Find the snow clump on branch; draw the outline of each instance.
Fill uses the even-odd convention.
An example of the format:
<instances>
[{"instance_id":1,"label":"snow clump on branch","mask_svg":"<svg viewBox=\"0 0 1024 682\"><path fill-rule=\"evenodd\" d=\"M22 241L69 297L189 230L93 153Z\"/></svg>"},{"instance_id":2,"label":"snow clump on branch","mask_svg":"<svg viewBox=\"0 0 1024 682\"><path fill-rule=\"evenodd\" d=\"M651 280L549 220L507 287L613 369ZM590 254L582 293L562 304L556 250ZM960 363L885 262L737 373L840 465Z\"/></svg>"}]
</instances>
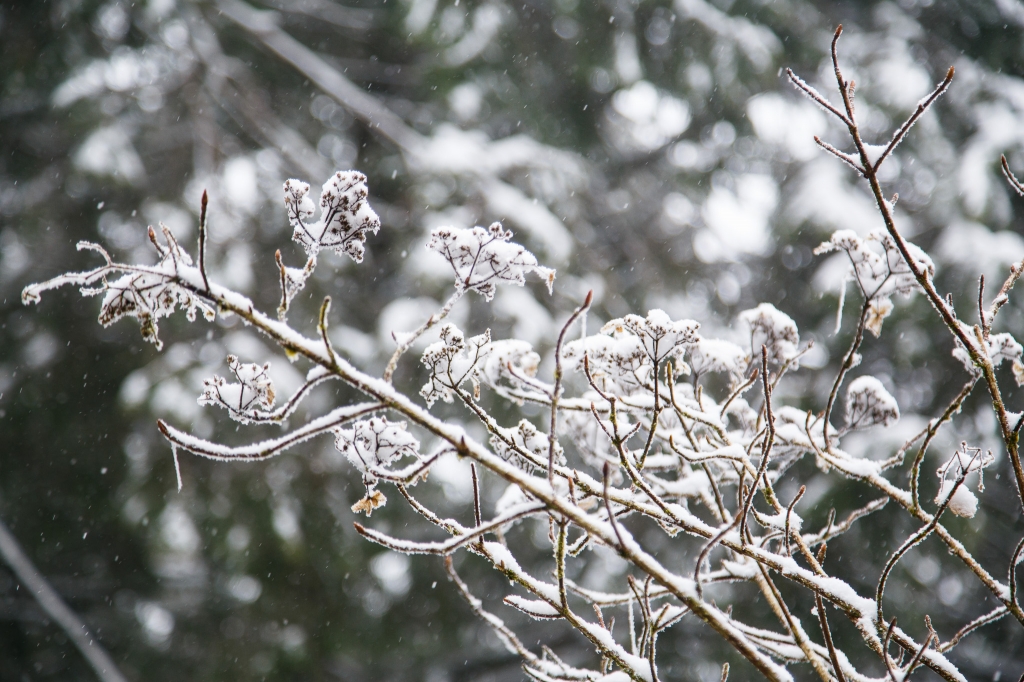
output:
<instances>
[{"instance_id":1,"label":"snow clump on branch","mask_svg":"<svg viewBox=\"0 0 1024 682\"><path fill-rule=\"evenodd\" d=\"M758 357L762 346L766 347L769 362L783 363L792 360L798 356L799 334L797 326L793 319L768 303L763 303L755 308L740 313L738 318L750 328L751 357Z\"/></svg>"},{"instance_id":2,"label":"snow clump on branch","mask_svg":"<svg viewBox=\"0 0 1024 682\"><path fill-rule=\"evenodd\" d=\"M478 362L487 355L490 338L489 330L482 334L466 339L461 331L453 324L445 324L440 331L441 340L428 346L423 353L422 362L430 371L430 378L420 391L429 406L439 399L448 403L452 403L453 395L467 379L472 379L476 388L477 382L476 375Z\"/></svg>"},{"instance_id":3,"label":"snow clump on branch","mask_svg":"<svg viewBox=\"0 0 1024 682\"><path fill-rule=\"evenodd\" d=\"M311 187L306 183L291 178L284 183L284 199L290 223L293 229L293 240L302 246L308 257L315 258L322 249L330 250L340 255L346 255L356 262L362 262L367 232L377 233L382 223L367 201L368 192L365 175L356 171L338 171L323 185L320 201L321 212L319 220L313 223L306 222L314 214L314 205L308 194Z\"/></svg>"},{"instance_id":4,"label":"snow clump on branch","mask_svg":"<svg viewBox=\"0 0 1024 682\"><path fill-rule=\"evenodd\" d=\"M880 424L886 426L897 421L900 416L899 408L896 400L884 387L877 378L870 376L862 376L851 382L847 390L846 411L847 429L855 429L866 428Z\"/></svg>"},{"instance_id":5,"label":"snow clump on branch","mask_svg":"<svg viewBox=\"0 0 1024 682\"><path fill-rule=\"evenodd\" d=\"M426 248L443 256L453 268L456 277L455 286L458 291L476 290L487 301L493 300L497 283L524 285L526 273L535 272L545 281L550 294L554 285L555 270L539 265L536 257L522 246L510 241L513 235L512 231L505 231L498 221L486 228L478 227L467 229L452 227L441 227L433 230Z\"/></svg>"},{"instance_id":6,"label":"snow clump on branch","mask_svg":"<svg viewBox=\"0 0 1024 682\"><path fill-rule=\"evenodd\" d=\"M968 518L973 518L977 512L978 504L978 498L962 482L958 487L955 481L944 479L934 501L939 506L949 498L948 509L957 516Z\"/></svg>"},{"instance_id":7,"label":"snow clump on branch","mask_svg":"<svg viewBox=\"0 0 1024 682\"><path fill-rule=\"evenodd\" d=\"M381 417L374 417L367 420L360 420L353 423L351 428L339 428L334 430L336 447L363 476L363 481L367 488L367 495L351 507L353 512L364 512L370 515L374 509L383 506L386 502L386 497L375 488L378 478L377 473L402 457L419 457L419 441L407 431L405 422L393 422Z\"/></svg>"},{"instance_id":8,"label":"snow clump on branch","mask_svg":"<svg viewBox=\"0 0 1024 682\"><path fill-rule=\"evenodd\" d=\"M204 381L204 389L198 400L200 406L215 405L225 408L231 418L245 424L260 416L262 412L272 409L275 401L275 393L273 383L268 374L270 362L261 366L254 363L241 363L236 356L230 354L227 358L228 367L239 383L229 383L222 377L218 375Z\"/></svg>"},{"instance_id":9,"label":"snow clump on branch","mask_svg":"<svg viewBox=\"0 0 1024 682\"><path fill-rule=\"evenodd\" d=\"M893 238L887 233L878 231L872 232L865 241L851 230L838 230L828 240L815 249L814 254L823 254L842 250L848 257L852 266L846 280L856 281L868 307L865 326L876 338L880 335L882 323L894 308L891 297L896 294L906 297L921 289L912 271ZM935 267L930 256L914 244L905 242L908 251L918 267L930 278L934 275ZM881 245L882 253L870 247L873 243Z\"/></svg>"},{"instance_id":10,"label":"snow clump on branch","mask_svg":"<svg viewBox=\"0 0 1024 682\"><path fill-rule=\"evenodd\" d=\"M626 394L653 386L655 366L670 358L676 362L676 373L688 373L689 369L682 359L686 350L698 340L699 323L692 320L673 321L662 309L652 309L645 318L635 314L611 320L602 327L600 333L567 343L562 354L579 372L589 366L591 375L602 390Z\"/></svg>"}]
</instances>

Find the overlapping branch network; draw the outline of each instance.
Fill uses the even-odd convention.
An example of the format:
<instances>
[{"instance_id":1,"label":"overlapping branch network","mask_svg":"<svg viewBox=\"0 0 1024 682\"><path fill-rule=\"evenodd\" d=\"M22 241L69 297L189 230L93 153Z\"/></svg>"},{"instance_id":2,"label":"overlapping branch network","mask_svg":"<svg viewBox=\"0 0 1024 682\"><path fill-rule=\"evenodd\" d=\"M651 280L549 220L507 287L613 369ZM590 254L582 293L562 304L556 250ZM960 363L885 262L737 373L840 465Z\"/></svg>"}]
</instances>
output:
<instances>
[{"instance_id":1,"label":"overlapping branch network","mask_svg":"<svg viewBox=\"0 0 1024 682\"><path fill-rule=\"evenodd\" d=\"M1024 267L1015 265L997 297L987 306L980 286L978 324L964 322L934 286L935 264L895 229L894 202L883 197L877 170L951 81L952 70L874 158L861 138L853 104L853 84L844 80L834 46L833 56L842 105L836 106L790 72L795 84L848 128L856 151L850 154L819 140L819 144L863 175L876 198L886 229L867 238L839 231L818 250L845 252L862 301L853 340L819 412L782 404L772 396L808 349L793 319L767 302L738 316L732 339L705 338L695 320L674 320L661 309L609 321L597 333L566 341L591 304L591 296L570 316L553 344L553 377L544 378L542 355L521 339L492 339L489 329L471 337L450 323L422 355L424 405L390 382L404 354L470 290L490 301L498 285L525 285L527 275L537 274L550 290L555 276L501 226L435 229L426 248L446 259L455 276L449 301L412 334L402 335L381 379L359 370L333 348L328 333L330 298L322 305L316 337L306 337L283 321L288 305L313 271L320 249L331 249L360 262L367 234L376 234L380 224L368 203L364 175L338 172L323 188L318 222L307 184L292 179L285 186L285 202L294 237L308 259L303 269L286 267L278 254L281 288L280 319L262 313L251 300L209 281L204 262L205 220L201 226L198 267L165 229L149 232L160 259L154 267L116 263L97 245L105 264L89 272L71 273L26 289L22 298L33 303L47 290L71 283L88 295L103 295L100 323L136 316L146 338L158 343L156 321L182 306L189 315L235 314L274 340L291 360L310 364L306 382L278 408L268 366L227 359L235 381L209 379L199 403L224 408L236 422L282 424L319 382L338 379L364 394L369 402L338 407L279 437L238 448L206 441L160 421L159 429L177 450L225 461L269 458L311 438L328 435L361 476L367 493L352 509L368 515L388 501L379 487L390 486L437 531L437 541L406 540L357 524L364 537L398 552L441 555L456 588L535 680L659 681L657 643L663 633L686 616L703 620L769 680L791 680L790 665L808 664L822 680L868 680L859 669L864 652L838 649L831 635L826 605L854 623L869 654L881 658L893 682L900 682L922 665L948 680L965 679L944 654L973 630L1009 614L1024 624L1014 572L1021 545L1003 583L977 562L942 522L944 512L973 517L982 488L981 474L996 458L965 443L937 472L940 482L934 502L920 500L920 474L926 452L941 427L953 417L980 379L987 386L1019 487L1024 488L1016 437L1024 419L1004 407L995 370L1006 359L1022 377L1022 347L1007 333L992 334L993 323ZM909 296L922 291L952 332L969 377L946 409L888 460L857 457L841 449L844 437L859 429L890 426L901 418L898 404L881 379L867 375L846 381L859 364L865 329L878 337L898 295ZM926 637L916 639L882 611L886 585L905 552L934 535L976 576L1001 605L942 640L929 623ZM517 586L503 602L532 618L563 620L593 645L598 657L591 667L570 666L546 647L536 653L461 580L450 557L460 549L481 557ZM921 524L889 557L873 594L862 594L825 568L825 544L891 502ZM832 475L860 480L878 491L878 498L837 522L835 510L822 528L809 528L797 509L805 488L787 501L776 490L804 456ZM418 500L412 492L441 458L455 455L472 461L473 514L468 526ZM596 545L618 553L631 566L618 592L596 592L572 581L573 567ZM710 593L722 582L746 584L761 594L778 624L774 631L754 626L750 603L732 609ZM516 557L522 523L546 523L551 546L550 573L526 569ZM653 526L698 556L691 566L666 565L644 540ZM429 411L435 400L458 404L487 431L486 444ZM809 592L818 605L810 627L779 590L779 580ZM495 404L542 406L546 423L503 423ZM492 513L485 509L480 492L481 470L507 485ZM913 449L907 489L893 481ZM843 424L831 423L845 384ZM629 628L614 630L615 613L628 615Z\"/></svg>"}]
</instances>

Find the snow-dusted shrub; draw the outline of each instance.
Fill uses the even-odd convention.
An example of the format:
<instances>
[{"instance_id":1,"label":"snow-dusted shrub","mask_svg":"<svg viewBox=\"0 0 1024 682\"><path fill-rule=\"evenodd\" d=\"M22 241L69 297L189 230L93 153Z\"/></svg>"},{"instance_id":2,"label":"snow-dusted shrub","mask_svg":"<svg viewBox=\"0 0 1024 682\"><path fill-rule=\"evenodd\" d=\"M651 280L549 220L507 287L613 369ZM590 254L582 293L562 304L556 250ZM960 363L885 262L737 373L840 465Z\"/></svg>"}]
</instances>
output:
<instances>
[{"instance_id":1,"label":"snow-dusted shrub","mask_svg":"<svg viewBox=\"0 0 1024 682\"><path fill-rule=\"evenodd\" d=\"M807 664L822 680L866 680L860 660L878 656L895 682L924 665L947 680L965 680L945 654L970 631L1010 614L1024 624L1014 574L1019 545L1005 583L972 557L944 522L944 511L968 518L976 513L983 471L996 457L965 444L938 470L939 490L932 502L920 498L920 471L930 443L979 382L986 388L1019 493L1024 491L1018 436L1024 417L1005 406L996 369L1007 359L1021 377L1021 345L1008 333L991 331L1024 265L1014 265L996 298L986 303L983 285L979 292L979 323L967 322L935 287L933 261L898 230L877 174L882 163L952 80L952 69L880 151L863 141L853 105L853 83L845 81L835 56L836 33L832 51L842 106L837 106L790 72L794 83L849 130L852 154L816 138L818 144L863 175L876 201L884 228L867 239L840 230L818 250L845 252L862 300L855 333L827 397L807 394L784 406L773 394L786 373L800 371L800 358L808 349L793 319L767 302L737 316L737 341L704 337L696 320L674 320L661 309L615 319L593 334L565 341L592 303L589 295L569 317L554 342L553 377L544 377L540 355L522 339L492 339L488 329L470 337L450 323L420 358L428 376L419 396L396 389L392 373L416 338L445 318L456 301L470 290L490 302L499 285L522 285L535 274L551 289L555 275L498 223L486 228L437 228L426 247L446 258L455 275L452 297L420 329L402 337L382 377L372 376L337 353L329 337L330 299L324 299L315 335L307 335L283 321L289 303L315 269L319 252L327 248L358 263L380 227L362 173L338 172L322 188L319 220L306 182L288 180L284 198L294 237L307 260L304 268L288 268L278 256L282 300L277 315L266 314L256 302L209 279L204 262L205 224L201 222L195 262L167 228L149 233L159 259L154 266L117 263L99 245L81 244L104 257L102 265L25 288L23 301L38 302L42 292L68 284L102 298L100 323L135 316L146 339L159 345L156 321L183 307L188 316L236 315L276 343L289 360L309 367L305 383L279 406L267 367L228 357L234 383L214 375L198 402L225 409L235 421L284 424L288 434L239 448L211 442L158 422L171 447L177 472L179 451L230 462L270 458L317 436L330 436L366 485L366 495L352 509L368 514L388 501L378 487L391 485L445 538L431 543L406 540L357 524L360 534L398 552L442 555L454 585L509 650L523 657L525 672L536 680L657 681L657 637L684 617L704 621L769 680L792 680L790 665ZM845 381L858 364L866 330L878 336L895 305L892 297L924 294L949 331L967 371L964 387L949 406L889 458L855 457L842 448L849 431L889 427L901 417L898 404L879 379L866 375ZM973 573L999 606L957 632L914 637L885 614L885 587L897 562L913 547L934 534ZM467 551L488 561L514 584L504 603L534 618L561 620L591 642L598 655L591 665L565 663L548 648L536 649L485 607L454 569L450 554ZM920 525L885 563L873 594L863 594L828 571L825 544L889 502ZM859 480L878 491L878 499L818 529L810 528L797 509L805 488L786 501L777 492L797 460L807 455L832 476ZM411 493L442 456L454 453L470 461L475 513L470 526L417 502ZM569 579L567 566L594 545L616 552L630 566L617 592L592 592ZM330 379L342 381L366 397L366 402L336 407L294 429L285 421L314 385ZM551 573L528 572L516 558L522 538L510 532L515 522L532 517L547 523L552 555ZM755 605L705 593L720 582L748 582L760 591L779 629L756 627ZM635 531L646 518L698 558L688 564L669 563ZM826 603L854 624L866 648L839 650L831 637ZM487 433L487 442L430 411L436 400L458 403ZM542 407L543 420L506 420L487 408L486 389L513 411L525 403ZM492 515L482 506L478 471L507 485ZM818 604L812 620L791 608L786 595L796 588L808 592ZM845 383L845 425L830 423ZM626 611L628 626L614 629L616 611ZM1003 162L1008 177L1017 191L1024 191ZM909 487L902 487L908 451Z\"/></svg>"}]
</instances>

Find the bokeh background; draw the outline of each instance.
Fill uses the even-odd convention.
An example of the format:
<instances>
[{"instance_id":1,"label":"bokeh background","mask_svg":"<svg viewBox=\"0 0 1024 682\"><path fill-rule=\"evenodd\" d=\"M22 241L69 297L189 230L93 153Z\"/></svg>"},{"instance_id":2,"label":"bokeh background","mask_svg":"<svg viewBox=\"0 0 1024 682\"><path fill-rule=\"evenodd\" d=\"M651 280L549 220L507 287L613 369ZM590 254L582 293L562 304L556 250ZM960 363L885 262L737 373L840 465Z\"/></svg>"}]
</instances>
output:
<instances>
[{"instance_id":1,"label":"bokeh background","mask_svg":"<svg viewBox=\"0 0 1024 682\"><path fill-rule=\"evenodd\" d=\"M827 50L836 23L845 24L841 58L858 85L858 109L868 137L881 142L953 64L954 85L887 164L886 188L899 193L900 227L936 257L940 283L964 310L974 305L978 273L1000 282L1009 263L1024 257L1022 203L998 177L999 154L1024 171L1024 3L1013 0L812 1L808 0L260 0L51 0L0 3L0 515L32 559L133 680L515 680L523 673L454 592L437 558L396 556L358 538L351 510L363 487L325 438L267 463L233 466L183 458L184 490L176 492L170 451L153 426L156 418L234 443L259 437L196 405L201 380L224 369L228 347L251 361L270 360L281 394L298 384L304 370L273 354L264 339L231 320L188 325L180 315L162 323L163 353L143 342L132 322L99 327L96 301L62 290L30 310L19 303L22 286L96 261L73 248L78 239L100 241L121 258L150 262L144 227L163 221L187 244L195 237L202 189L210 192L210 263L214 276L272 309L278 300L275 248L298 267L302 254L290 241L279 188L288 176L319 186L334 169L357 168L368 175L372 202L385 224L360 266L326 257L289 318L308 332L323 294L333 295L334 344L362 367L379 372L393 348L390 331L410 329L445 300L449 276L422 248L431 227L504 221L542 262L560 270L554 296L538 285L502 290L490 306L467 296L452 315L466 329L528 339L549 356L555 328L591 288L597 302L589 324L656 306L729 336L734 313L766 300L793 316L817 347L804 363L812 369L834 367L849 341L851 321L834 331L843 264L811 253L836 228L866 233L881 226L869 196L850 171L814 148L814 133L842 144L841 130L784 82L788 65L825 91L832 86ZM883 458L955 394L966 377L925 301L900 303L880 339L867 342L862 370L882 378L905 414L898 429L867 435L850 447ZM0 565L0 680L87 680L94 674L5 566ZM926 612L944 637L993 606L980 586L932 539L902 561L886 597L917 620L900 624L921 635ZM1001 577L1024 527L1002 454L975 519L949 521L984 565ZM907 518L888 508L830 547L830 565L869 592L886 555L914 528ZM717 681L722 661L731 660L736 680L754 676L700 624L685 619L661 640L663 679ZM1024 629L1007 619L971 635L952 655L971 680L1017 679L1024 668ZM824 476L805 461L790 480L810 481L802 515L815 523L871 500L867 487ZM933 450L929 472L963 440L996 449L994 423L980 388ZM470 514L471 491L465 465L453 460L436 470L420 495L453 515ZM501 615L572 660L592 655L573 633L523 621L506 610ZM817 409L831 382L826 371L794 373L778 395ZM600 589L626 570L616 557L595 550L576 568L578 580ZM502 580L470 557L459 556L458 569L490 603L504 595ZM374 514L373 525L412 537L423 530L400 504ZM525 563L546 557L546 526L522 526ZM322 388L295 419L353 397L343 390ZM423 380L411 355L396 380L414 392ZM1023 307L1015 300L1004 312L1004 330L1021 331ZM862 649L851 626L836 624L839 639ZM503 487L485 478L484 501L491 506ZM938 479L926 476L924 495L933 496Z\"/></svg>"}]
</instances>

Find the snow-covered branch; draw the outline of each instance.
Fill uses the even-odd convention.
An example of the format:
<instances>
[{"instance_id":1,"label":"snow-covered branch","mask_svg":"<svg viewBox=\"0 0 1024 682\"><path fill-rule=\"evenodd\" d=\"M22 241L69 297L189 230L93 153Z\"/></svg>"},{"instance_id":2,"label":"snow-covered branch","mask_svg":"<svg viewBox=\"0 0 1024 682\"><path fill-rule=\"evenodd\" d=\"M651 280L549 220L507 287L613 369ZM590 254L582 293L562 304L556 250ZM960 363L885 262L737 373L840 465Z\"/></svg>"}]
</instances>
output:
<instances>
[{"instance_id":1,"label":"snow-covered branch","mask_svg":"<svg viewBox=\"0 0 1024 682\"><path fill-rule=\"evenodd\" d=\"M996 370L1004 360L1023 378L1022 347L1008 332L990 332L1021 269L1012 270L997 298L988 307L980 290L981 324L964 322L934 284L936 266L926 252L906 240L893 223L894 202L882 197L877 169L949 83L952 72L894 134L882 157L872 158L860 136L850 83L845 82L834 53L842 110L792 73L795 85L849 128L855 152L820 145L859 171L875 193L884 229L865 237L839 230L817 250L844 254L863 301L852 341L835 373L800 367L810 347L793 318L767 301L737 315L724 339L704 335L702 324L655 309L614 318L594 333L564 342L570 326L587 313L593 299L575 303L559 335L535 347L522 339L495 339L486 327L465 332L449 321L420 355L420 394L391 382L398 362L417 338L447 318L456 302L470 290L489 303L500 285L523 285L536 274L551 292L555 274L501 225L434 228L420 257L442 256L453 274L449 301L413 334L395 338L398 348L380 377L361 369L332 348L328 297L309 336L286 323L284 314L316 268L318 253L328 249L359 263L381 227L362 173L338 171L322 186L318 219L308 183L290 179L283 188L288 220L306 266L289 268L279 251L272 276L280 280L281 298L272 317L255 302L212 280L165 227L148 230L158 257L156 265L119 264L97 244L80 244L104 259L94 270L69 273L23 290L24 303L38 303L44 292L69 284L101 298L100 323L135 317L145 338L160 346L156 322L182 308L188 318L236 315L277 344L289 361L307 364L305 382L280 405L269 365L228 356L229 377L207 378L198 404L223 409L239 424L284 424L314 388L329 379L342 382L367 401L336 406L277 437L237 447L198 437L161 420L157 427L171 445L179 487L187 482L178 463L179 450L226 462L272 458L317 436L331 434L338 451L359 475L367 493L352 509L367 515L389 502L381 489L390 486L435 530L436 540L408 539L357 523L361 535L396 552L442 555L456 588L510 651L522 656L527 674L538 680L658 681L658 636L683 618L701 619L770 681L793 680L789 667L806 663L820 679L862 680L865 655L878 659L900 680L922 664L947 680L965 680L945 654L969 633L1008 614L1024 625L1012 568L1009 586L992 577L945 524L944 512L971 518L984 491L982 474L998 457L966 442L938 468L939 486L935 500L921 502L918 477L925 452L939 430L953 419L975 382L984 381L1021 491L1024 481L1016 442L1023 418L1004 405ZM970 379L955 400L897 452L867 458L846 449L853 431L890 429L901 419L900 407L883 378L864 374L846 381L860 364L860 350L894 310L893 296L923 293L950 330ZM942 641L931 631L922 643L883 617L884 587L907 550L937 536L1001 605ZM591 669L567 665L548 651L532 652L504 619L486 609L455 571L450 556L462 550L482 558L514 584L502 603L532 618L563 621L600 654ZM824 565L826 543L886 506L889 513L907 513L917 530L893 548L874 594L865 594ZM826 524L809 531L803 485L781 499L777 490L804 469L793 465L806 457L832 477L854 480L873 488L875 500L861 508L832 511ZM464 527L447 510L420 502L410 493L444 457L471 460L474 524ZM615 553L630 566L614 592L600 592L575 583L570 574L588 546ZM551 575L521 566L522 526L546 524L551 546ZM722 582L742 583L761 594L779 630L766 630L750 601L721 605L728 596L710 594ZM817 601L816 619L827 645L818 645L787 600L795 588ZM854 624L864 646L838 649L825 614L828 604ZM249 25L258 18L236 2L222 2L234 19L286 51L276 28ZM432 409L437 401L451 403L473 427L439 417ZM636 530L635 519L646 519L666 533L657 546ZM505 488L492 513L485 512L481 484ZM630 632L614 631L604 612L626 610ZM682 549L669 562L659 548L671 541ZM840 429L829 422L841 407L846 421ZM920 441L920 450L908 467L903 456ZM790 372L816 375L787 385ZM817 395L814 386L832 386L828 395ZM697 557L680 566L677 556Z\"/></svg>"}]
</instances>

